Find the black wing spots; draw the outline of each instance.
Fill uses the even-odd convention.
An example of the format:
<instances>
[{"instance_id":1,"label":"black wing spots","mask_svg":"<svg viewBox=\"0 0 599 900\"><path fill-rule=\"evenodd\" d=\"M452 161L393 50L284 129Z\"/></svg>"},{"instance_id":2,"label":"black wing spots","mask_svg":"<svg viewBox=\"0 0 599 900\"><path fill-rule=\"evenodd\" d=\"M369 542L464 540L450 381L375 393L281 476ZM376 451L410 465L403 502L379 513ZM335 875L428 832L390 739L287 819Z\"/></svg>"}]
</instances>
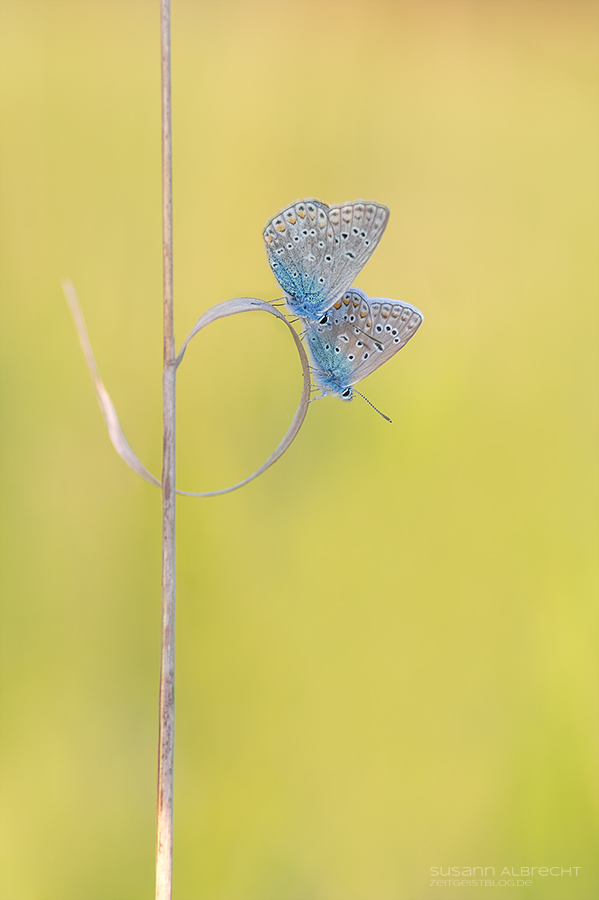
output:
<instances>
[{"instance_id":1,"label":"black wing spots","mask_svg":"<svg viewBox=\"0 0 599 900\"><path fill-rule=\"evenodd\" d=\"M378 334L382 333L383 329L382 325L381 324L377 324L375 328L375 330Z\"/></svg>"},{"instance_id":2,"label":"black wing spots","mask_svg":"<svg viewBox=\"0 0 599 900\"><path fill-rule=\"evenodd\" d=\"M356 256L355 252L349 250L345 252L345 256L353 260L354 258L355 260Z\"/></svg>"}]
</instances>

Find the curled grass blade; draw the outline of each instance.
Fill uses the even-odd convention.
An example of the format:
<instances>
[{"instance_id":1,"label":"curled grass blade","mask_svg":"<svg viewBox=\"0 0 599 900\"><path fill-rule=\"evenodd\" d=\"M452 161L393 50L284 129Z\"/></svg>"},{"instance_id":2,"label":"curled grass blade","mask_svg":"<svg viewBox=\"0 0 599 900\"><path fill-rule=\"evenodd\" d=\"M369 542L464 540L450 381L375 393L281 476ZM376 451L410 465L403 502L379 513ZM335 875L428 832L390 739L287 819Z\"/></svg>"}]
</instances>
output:
<instances>
[{"instance_id":1,"label":"curled grass blade","mask_svg":"<svg viewBox=\"0 0 599 900\"><path fill-rule=\"evenodd\" d=\"M178 494L196 497L210 497L231 492L249 483L276 462L288 448L298 433L307 413L310 396L310 367L301 339L282 313L270 304L257 298L244 297L221 302L202 315L184 342L175 362L179 366L190 342L201 330L219 319L245 312L262 312L270 314L281 320L291 333L301 361L303 382L300 402L287 433L269 458L253 473L238 483L218 490L199 492L177 490ZM71 282L64 280L62 285L75 325L102 413L108 429L110 440L119 455L135 473L157 487L161 487L161 483L143 465L130 446L125 437L112 401L99 375L77 294Z\"/></svg>"}]
</instances>

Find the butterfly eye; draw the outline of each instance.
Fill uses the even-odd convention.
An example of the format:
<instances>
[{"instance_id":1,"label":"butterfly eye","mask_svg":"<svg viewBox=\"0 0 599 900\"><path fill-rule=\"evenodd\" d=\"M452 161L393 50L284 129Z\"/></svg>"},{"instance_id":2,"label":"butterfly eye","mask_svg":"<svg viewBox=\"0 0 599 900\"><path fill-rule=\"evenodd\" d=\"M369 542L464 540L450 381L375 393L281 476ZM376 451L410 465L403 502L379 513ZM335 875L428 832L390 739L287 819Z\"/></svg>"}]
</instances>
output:
<instances>
[{"instance_id":1,"label":"butterfly eye","mask_svg":"<svg viewBox=\"0 0 599 900\"><path fill-rule=\"evenodd\" d=\"M323 317L319 320L319 324L323 325L327 323L328 321L328 315L326 314L322 316Z\"/></svg>"},{"instance_id":2,"label":"butterfly eye","mask_svg":"<svg viewBox=\"0 0 599 900\"><path fill-rule=\"evenodd\" d=\"M342 393L342 397L347 398L349 398L351 395L351 389L349 388Z\"/></svg>"}]
</instances>

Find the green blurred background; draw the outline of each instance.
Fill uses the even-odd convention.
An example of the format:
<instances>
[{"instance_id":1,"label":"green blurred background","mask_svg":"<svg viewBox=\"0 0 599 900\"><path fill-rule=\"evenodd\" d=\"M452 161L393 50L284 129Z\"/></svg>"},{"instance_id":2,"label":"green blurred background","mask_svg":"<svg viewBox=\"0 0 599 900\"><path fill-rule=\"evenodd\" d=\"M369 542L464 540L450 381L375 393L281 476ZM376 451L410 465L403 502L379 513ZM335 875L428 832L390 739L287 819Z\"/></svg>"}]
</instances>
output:
<instances>
[{"instance_id":1,"label":"green blurred background","mask_svg":"<svg viewBox=\"0 0 599 900\"><path fill-rule=\"evenodd\" d=\"M297 197L316 196L330 203L363 197L387 203L392 215L382 243L356 283L369 293L405 299L425 311L425 325L406 349L363 384L366 395L394 420L391 428L363 402L317 402L292 448L272 470L236 494L208 500L181 498L178 509L177 730L174 897L178 900L416 900L488 897L489 888L430 886L430 867L514 867L581 867L577 876L536 877L529 887L496 887L493 895L540 900L587 900L596 895L595 776L596 655L592 606L596 588L596 389L598 5L584 0L208 0L172 0L176 332L179 343L205 308L243 293L271 300L281 294L265 260L261 232L267 218ZM3 399L2 897L6 900L134 900L153 896L160 598L160 494L129 471L110 446L59 284L69 276L79 292L99 366L132 446L153 472L161 471L161 244L159 0L1 0ZM286 430L300 394L299 364L288 332L270 316L252 315L219 322L196 339L180 372L177 476L183 489L205 490L233 483L260 465Z\"/></svg>"}]
</instances>

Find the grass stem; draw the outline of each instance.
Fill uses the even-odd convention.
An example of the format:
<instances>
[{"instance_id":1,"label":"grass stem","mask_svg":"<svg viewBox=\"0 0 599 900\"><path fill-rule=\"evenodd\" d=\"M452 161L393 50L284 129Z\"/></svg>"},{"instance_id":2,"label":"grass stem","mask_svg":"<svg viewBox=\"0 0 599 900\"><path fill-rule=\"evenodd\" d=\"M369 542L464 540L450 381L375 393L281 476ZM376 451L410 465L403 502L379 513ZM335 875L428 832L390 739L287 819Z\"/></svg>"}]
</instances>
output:
<instances>
[{"instance_id":1,"label":"grass stem","mask_svg":"<svg viewBox=\"0 0 599 900\"><path fill-rule=\"evenodd\" d=\"M160 0L161 24L162 139L163 271L163 313L164 333L163 356L163 462L162 485L162 600L160 693L159 708L159 749L156 859L156 900L172 900L172 837L173 815L175 632L175 486L176 480L175 457L176 369L174 343L173 308L172 197L171 75L170 54L170 0Z\"/></svg>"}]
</instances>

